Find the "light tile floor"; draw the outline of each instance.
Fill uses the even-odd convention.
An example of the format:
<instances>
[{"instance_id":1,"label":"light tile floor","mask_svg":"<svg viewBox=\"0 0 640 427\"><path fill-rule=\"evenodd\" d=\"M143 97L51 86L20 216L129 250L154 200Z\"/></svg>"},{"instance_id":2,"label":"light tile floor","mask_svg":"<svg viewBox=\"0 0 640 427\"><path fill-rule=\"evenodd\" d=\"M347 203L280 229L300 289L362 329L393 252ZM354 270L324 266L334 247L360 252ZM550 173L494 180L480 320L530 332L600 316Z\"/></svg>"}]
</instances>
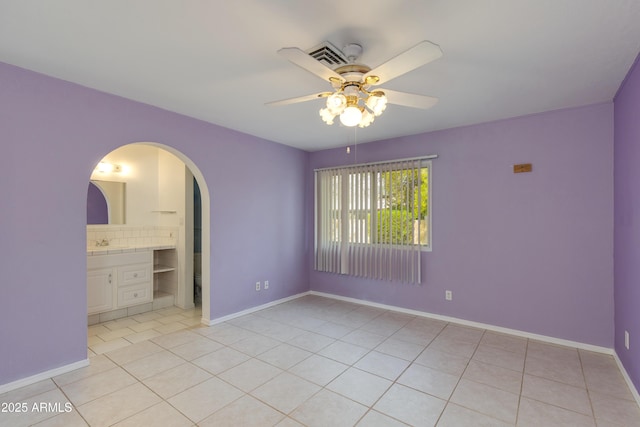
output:
<instances>
[{"instance_id":1,"label":"light tile floor","mask_svg":"<svg viewBox=\"0 0 640 427\"><path fill-rule=\"evenodd\" d=\"M90 366L1 395L0 402L25 402L30 409L34 403L72 404L72 411L58 414L52 410L19 414L0 413L0 426L235 426L456 426L601 426L640 426L640 411L613 358L609 356L463 326L315 296L308 296L210 327L199 325L200 311L171 308L88 327Z\"/></svg>"}]
</instances>

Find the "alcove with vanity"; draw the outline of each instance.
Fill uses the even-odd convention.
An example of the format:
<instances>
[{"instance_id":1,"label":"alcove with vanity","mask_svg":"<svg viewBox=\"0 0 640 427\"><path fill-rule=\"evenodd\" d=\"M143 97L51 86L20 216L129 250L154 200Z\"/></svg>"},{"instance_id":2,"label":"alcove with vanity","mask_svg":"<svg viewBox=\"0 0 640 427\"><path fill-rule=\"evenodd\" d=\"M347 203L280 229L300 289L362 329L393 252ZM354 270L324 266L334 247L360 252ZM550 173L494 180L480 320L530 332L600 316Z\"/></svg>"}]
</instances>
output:
<instances>
[{"instance_id":1,"label":"alcove with vanity","mask_svg":"<svg viewBox=\"0 0 640 427\"><path fill-rule=\"evenodd\" d=\"M89 325L172 306L188 309L195 306L194 291L195 274L194 267L194 229L193 218L194 192L193 175L181 160L165 150L145 144L136 143L120 147L102 159L93 172L88 186L87 203L87 310Z\"/></svg>"},{"instance_id":2,"label":"alcove with vanity","mask_svg":"<svg viewBox=\"0 0 640 427\"><path fill-rule=\"evenodd\" d=\"M156 243L151 243L126 246L119 244L112 244L105 246L87 247L87 299L88 321L90 325L163 308L174 305L178 286L178 261L176 245L171 241L173 233L169 227L154 227L147 232L168 235L168 237L154 237Z\"/></svg>"}]
</instances>

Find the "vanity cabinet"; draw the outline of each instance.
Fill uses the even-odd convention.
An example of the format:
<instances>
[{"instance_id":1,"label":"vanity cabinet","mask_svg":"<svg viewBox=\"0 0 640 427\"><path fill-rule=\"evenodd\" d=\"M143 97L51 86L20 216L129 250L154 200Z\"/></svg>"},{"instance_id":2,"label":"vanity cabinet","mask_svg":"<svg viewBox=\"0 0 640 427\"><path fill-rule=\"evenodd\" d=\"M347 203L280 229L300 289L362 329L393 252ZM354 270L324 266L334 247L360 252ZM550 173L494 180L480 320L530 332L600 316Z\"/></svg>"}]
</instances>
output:
<instances>
[{"instance_id":1,"label":"vanity cabinet","mask_svg":"<svg viewBox=\"0 0 640 427\"><path fill-rule=\"evenodd\" d=\"M152 251L146 251L115 254L95 255L87 257L87 298L89 315L127 307L139 304L153 302Z\"/></svg>"},{"instance_id":2,"label":"vanity cabinet","mask_svg":"<svg viewBox=\"0 0 640 427\"><path fill-rule=\"evenodd\" d=\"M88 314L93 314L114 309L113 296L113 280L115 269L113 268L96 268L88 270L87 279L87 292Z\"/></svg>"}]
</instances>

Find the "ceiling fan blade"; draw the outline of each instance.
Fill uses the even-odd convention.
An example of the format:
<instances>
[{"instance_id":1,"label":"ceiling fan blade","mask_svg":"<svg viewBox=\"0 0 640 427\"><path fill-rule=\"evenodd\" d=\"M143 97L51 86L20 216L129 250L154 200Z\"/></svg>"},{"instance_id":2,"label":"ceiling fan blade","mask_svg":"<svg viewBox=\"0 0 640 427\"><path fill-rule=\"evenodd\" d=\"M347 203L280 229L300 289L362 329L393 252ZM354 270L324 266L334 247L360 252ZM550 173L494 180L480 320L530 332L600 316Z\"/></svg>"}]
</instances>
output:
<instances>
[{"instance_id":1,"label":"ceiling fan blade","mask_svg":"<svg viewBox=\"0 0 640 427\"><path fill-rule=\"evenodd\" d=\"M283 48L276 52L294 64L323 79L323 80L331 82L331 79L337 79L341 82L344 81L342 76L324 65L308 54L300 49L295 47L288 48Z\"/></svg>"},{"instance_id":2,"label":"ceiling fan blade","mask_svg":"<svg viewBox=\"0 0 640 427\"><path fill-rule=\"evenodd\" d=\"M303 102L326 97L332 94L330 92L322 92L320 93L312 94L304 96L292 98L276 101L269 102L264 105L272 106L279 106L286 105Z\"/></svg>"},{"instance_id":3,"label":"ceiling fan blade","mask_svg":"<svg viewBox=\"0 0 640 427\"><path fill-rule=\"evenodd\" d=\"M368 76L375 76L379 78L378 82L373 81L372 84L383 84L391 80L439 58L444 54L439 46L427 41L422 42L392 58L386 62L366 73L363 77L363 81L366 81Z\"/></svg>"},{"instance_id":4,"label":"ceiling fan blade","mask_svg":"<svg viewBox=\"0 0 640 427\"><path fill-rule=\"evenodd\" d=\"M396 91L385 89L379 89L384 92L387 97L388 103L393 104L406 106L408 107L425 109L430 108L438 102L438 98L429 96L415 94Z\"/></svg>"}]
</instances>

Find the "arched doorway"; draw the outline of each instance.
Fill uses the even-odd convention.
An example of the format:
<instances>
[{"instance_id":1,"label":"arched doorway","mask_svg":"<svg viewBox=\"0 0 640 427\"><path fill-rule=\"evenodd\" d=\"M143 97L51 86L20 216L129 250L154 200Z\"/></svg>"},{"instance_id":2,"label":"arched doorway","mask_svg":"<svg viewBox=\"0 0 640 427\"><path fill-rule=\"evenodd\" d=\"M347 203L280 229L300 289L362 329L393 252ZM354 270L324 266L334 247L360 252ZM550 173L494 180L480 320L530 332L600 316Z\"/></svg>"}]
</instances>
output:
<instances>
[{"instance_id":1,"label":"arched doorway","mask_svg":"<svg viewBox=\"0 0 640 427\"><path fill-rule=\"evenodd\" d=\"M201 255L199 265L201 272L199 279L201 283L202 321L208 324L210 317L210 196L208 186L200 170L191 159L178 150L168 145L151 142L136 142L119 147L103 157L110 173L97 176L127 183L127 227L141 226L148 224L154 228L176 229L178 233L176 241L181 245L177 251L180 266L175 294L175 305L182 308L192 308L194 303L193 242L193 195L194 187L198 188L201 200L201 234L198 239L201 247ZM182 176L177 171L177 164L182 165ZM91 243L90 230L86 242ZM92 180L99 171L96 169L92 175Z\"/></svg>"}]
</instances>

